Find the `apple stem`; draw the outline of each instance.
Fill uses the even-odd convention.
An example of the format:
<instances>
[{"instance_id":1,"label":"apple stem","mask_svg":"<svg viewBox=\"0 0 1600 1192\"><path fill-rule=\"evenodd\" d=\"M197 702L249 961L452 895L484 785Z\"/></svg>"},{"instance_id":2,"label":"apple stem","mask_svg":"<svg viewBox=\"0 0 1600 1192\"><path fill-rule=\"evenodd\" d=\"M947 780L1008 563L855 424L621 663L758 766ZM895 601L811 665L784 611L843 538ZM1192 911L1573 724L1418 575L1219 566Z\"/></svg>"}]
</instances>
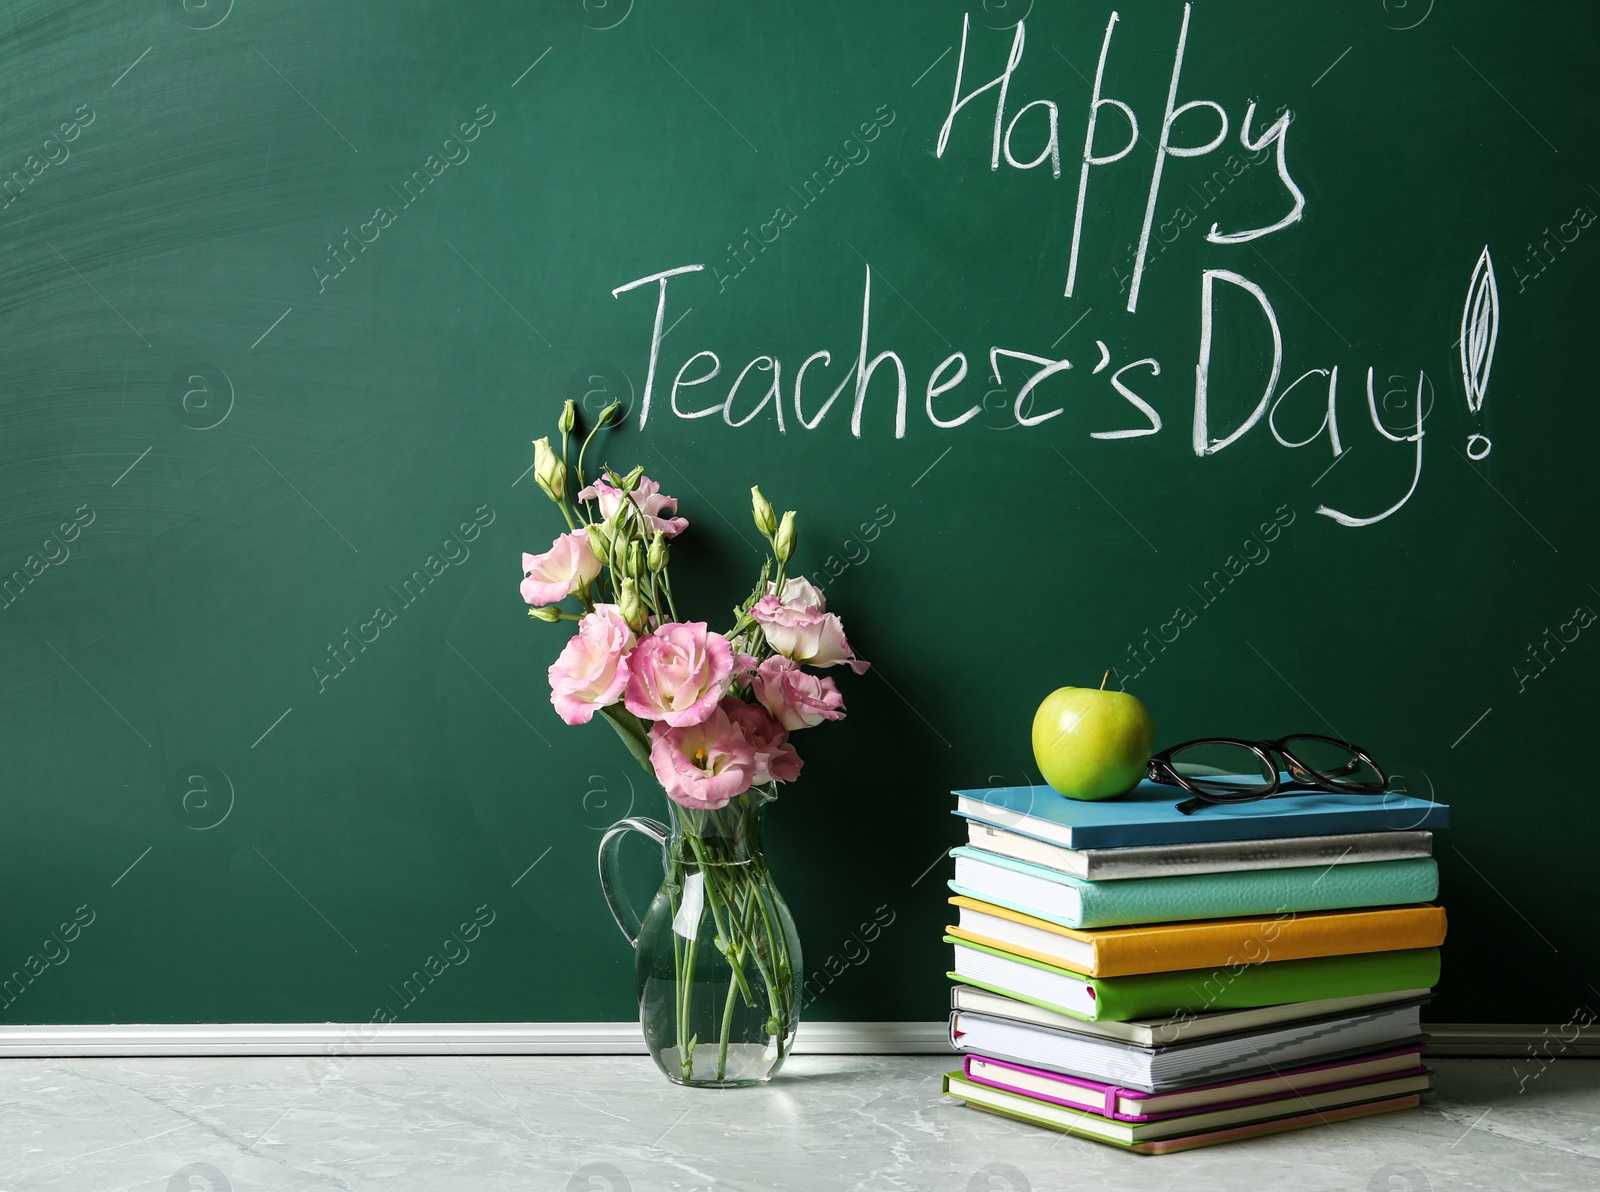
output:
<instances>
[{"instance_id":1,"label":"apple stem","mask_svg":"<svg viewBox=\"0 0 1600 1192\"><path fill-rule=\"evenodd\" d=\"M1109 678L1110 671L1108 668L1104 675L1099 689L1103 691Z\"/></svg>"}]
</instances>

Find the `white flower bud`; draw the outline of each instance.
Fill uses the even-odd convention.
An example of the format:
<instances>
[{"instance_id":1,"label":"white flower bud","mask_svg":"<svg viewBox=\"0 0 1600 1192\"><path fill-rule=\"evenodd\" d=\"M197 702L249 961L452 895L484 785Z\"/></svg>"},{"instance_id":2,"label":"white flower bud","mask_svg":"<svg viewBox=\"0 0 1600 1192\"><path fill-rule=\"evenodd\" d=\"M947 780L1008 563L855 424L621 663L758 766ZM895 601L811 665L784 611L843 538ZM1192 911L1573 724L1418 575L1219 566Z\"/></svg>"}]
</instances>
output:
<instances>
[{"instance_id":1,"label":"white flower bud","mask_svg":"<svg viewBox=\"0 0 1600 1192\"><path fill-rule=\"evenodd\" d=\"M751 486L753 519L757 529L765 537L771 540L777 529L777 518L773 507L762 494L758 486Z\"/></svg>"},{"instance_id":2,"label":"white flower bud","mask_svg":"<svg viewBox=\"0 0 1600 1192\"><path fill-rule=\"evenodd\" d=\"M792 556L795 544L795 511L785 511L774 538L774 551L779 563L786 563Z\"/></svg>"},{"instance_id":3,"label":"white flower bud","mask_svg":"<svg viewBox=\"0 0 1600 1192\"><path fill-rule=\"evenodd\" d=\"M567 486L567 471L565 466L552 449L548 437L534 441L535 453L535 464L534 469L536 481L541 489L553 500L559 502L564 498Z\"/></svg>"}]
</instances>

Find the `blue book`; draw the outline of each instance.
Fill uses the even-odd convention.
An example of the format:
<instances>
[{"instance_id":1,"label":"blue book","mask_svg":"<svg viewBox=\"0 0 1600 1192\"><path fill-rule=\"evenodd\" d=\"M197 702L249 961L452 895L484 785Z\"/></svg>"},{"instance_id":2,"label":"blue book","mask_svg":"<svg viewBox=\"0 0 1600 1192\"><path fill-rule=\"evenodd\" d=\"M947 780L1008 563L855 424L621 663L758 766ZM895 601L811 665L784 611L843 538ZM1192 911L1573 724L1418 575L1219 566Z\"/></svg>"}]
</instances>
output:
<instances>
[{"instance_id":1,"label":"blue book","mask_svg":"<svg viewBox=\"0 0 1600 1192\"><path fill-rule=\"evenodd\" d=\"M1448 825L1448 806L1393 792L1377 795L1349 795L1319 792L1285 795L1245 803L1208 805L1190 817L1178 813L1175 806L1189 796L1180 787L1143 781L1127 795L1101 802L1069 799L1047 786L1009 787L957 791L956 815L1074 849L1126 847L1337 834L1391 830L1434 830Z\"/></svg>"}]
</instances>

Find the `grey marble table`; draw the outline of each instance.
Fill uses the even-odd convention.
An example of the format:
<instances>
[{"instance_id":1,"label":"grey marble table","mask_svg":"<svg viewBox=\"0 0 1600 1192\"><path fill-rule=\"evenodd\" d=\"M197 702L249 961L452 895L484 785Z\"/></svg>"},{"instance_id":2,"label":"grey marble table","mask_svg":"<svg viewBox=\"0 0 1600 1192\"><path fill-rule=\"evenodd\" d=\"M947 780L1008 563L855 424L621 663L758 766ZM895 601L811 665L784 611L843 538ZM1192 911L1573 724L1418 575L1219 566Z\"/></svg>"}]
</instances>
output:
<instances>
[{"instance_id":1,"label":"grey marble table","mask_svg":"<svg viewBox=\"0 0 1600 1192\"><path fill-rule=\"evenodd\" d=\"M644 1057L360 1057L356 1058L50 1059L0 1061L0 1190L112 1190L463 1189L484 1192L809 1189L917 1190L1182 1189L1186 1192L1237 1192L1241 1189L1443 1192L1447 1189L1593 1190L1600 1187L1600 1060L1562 1060L1541 1069L1507 1060L1435 1059L1437 1093L1422 1109L1170 1156L1144 1157L1030 1127L941 1100L938 1076L952 1062L938 1056L798 1056L767 1088L693 1092L668 1085Z\"/></svg>"}]
</instances>

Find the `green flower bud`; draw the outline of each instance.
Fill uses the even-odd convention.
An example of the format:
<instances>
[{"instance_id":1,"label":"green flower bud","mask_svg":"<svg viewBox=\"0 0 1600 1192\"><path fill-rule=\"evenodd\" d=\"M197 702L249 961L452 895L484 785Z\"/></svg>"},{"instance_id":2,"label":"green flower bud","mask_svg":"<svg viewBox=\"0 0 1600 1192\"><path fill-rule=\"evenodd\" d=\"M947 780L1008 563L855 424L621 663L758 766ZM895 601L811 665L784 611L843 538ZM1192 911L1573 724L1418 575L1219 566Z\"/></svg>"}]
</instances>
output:
<instances>
[{"instance_id":1,"label":"green flower bud","mask_svg":"<svg viewBox=\"0 0 1600 1192\"><path fill-rule=\"evenodd\" d=\"M649 569L653 572L661 572L667 566L668 558L668 551L664 532L657 530L653 536L649 547L647 559Z\"/></svg>"},{"instance_id":2,"label":"green flower bud","mask_svg":"<svg viewBox=\"0 0 1600 1192\"><path fill-rule=\"evenodd\" d=\"M529 614L531 618L548 623L556 623L562 619L560 610L553 606L529 608Z\"/></svg>"},{"instance_id":3,"label":"green flower bud","mask_svg":"<svg viewBox=\"0 0 1600 1192\"><path fill-rule=\"evenodd\" d=\"M570 435L575 425L576 412L575 403L570 399L564 402L558 424L560 432L564 435Z\"/></svg>"},{"instance_id":4,"label":"green flower bud","mask_svg":"<svg viewBox=\"0 0 1600 1192\"><path fill-rule=\"evenodd\" d=\"M791 510L784 513L774 539L774 551L779 562L787 562L792 556L795 544L795 512Z\"/></svg>"},{"instance_id":5,"label":"green flower bud","mask_svg":"<svg viewBox=\"0 0 1600 1192\"><path fill-rule=\"evenodd\" d=\"M642 577L645 573L646 560L644 548L637 539L628 544L626 574L635 577Z\"/></svg>"},{"instance_id":6,"label":"green flower bud","mask_svg":"<svg viewBox=\"0 0 1600 1192\"><path fill-rule=\"evenodd\" d=\"M631 491L643 474L643 465L638 465L631 470L627 475L623 477L621 486L627 491Z\"/></svg>"},{"instance_id":7,"label":"green flower bud","mask_svg":"<svg viewBox=\"0 0 1600 1192\"><path fill-rule=\"evenodd\" d=\"M590 549L602 566L610 566L610 535L606 524L590 524L586 528L586 539L589 545Z\"/></svg>"},{"instance_id":8,"label":"green flower bud","mask_svg":"<svg viewBox=\"0 0 1600 1192\"><path fill-rule=\"evenodd\" d=\"M535 478L540 488L553 500L559 502L564 498L567 486L567 471L565 466L552 449L548 437L534 441L535 453Z\"/></svg>"},{"instance_id":9,"label":"green flower bud","mask_svg":"<svg viewBox=\"0 0 1600 1192\"><path fill-rule=\"evenodd\" d=\"M622 580L618 602L620 612L624 620L635 633L642 632L648 615L648 610L640 594L636 581L629 576Z\"/></svg>"},{"instance_id":10,"label":"green flower bud","mask_svg":"<svg viewBox=\"0 0 1600 1192\"><path fill-rule=\"evenodd\" d=\"M623 404L619 401L614 401L603 409L596 423L596 428L603 427L607 425L612 417Z\"/></svg>"},{"instance_id":11,"label":"green flower bud","mask_svg":"<svg viewBox=\"0 0 1600 1192\"><path fill-rule=\"evenodd\" d=\"M758 486L751 486L753 519L757 529L764 537L771 539L776 531L778 522L773 507L762 494Z\"/></svg>"}]
</instances>

